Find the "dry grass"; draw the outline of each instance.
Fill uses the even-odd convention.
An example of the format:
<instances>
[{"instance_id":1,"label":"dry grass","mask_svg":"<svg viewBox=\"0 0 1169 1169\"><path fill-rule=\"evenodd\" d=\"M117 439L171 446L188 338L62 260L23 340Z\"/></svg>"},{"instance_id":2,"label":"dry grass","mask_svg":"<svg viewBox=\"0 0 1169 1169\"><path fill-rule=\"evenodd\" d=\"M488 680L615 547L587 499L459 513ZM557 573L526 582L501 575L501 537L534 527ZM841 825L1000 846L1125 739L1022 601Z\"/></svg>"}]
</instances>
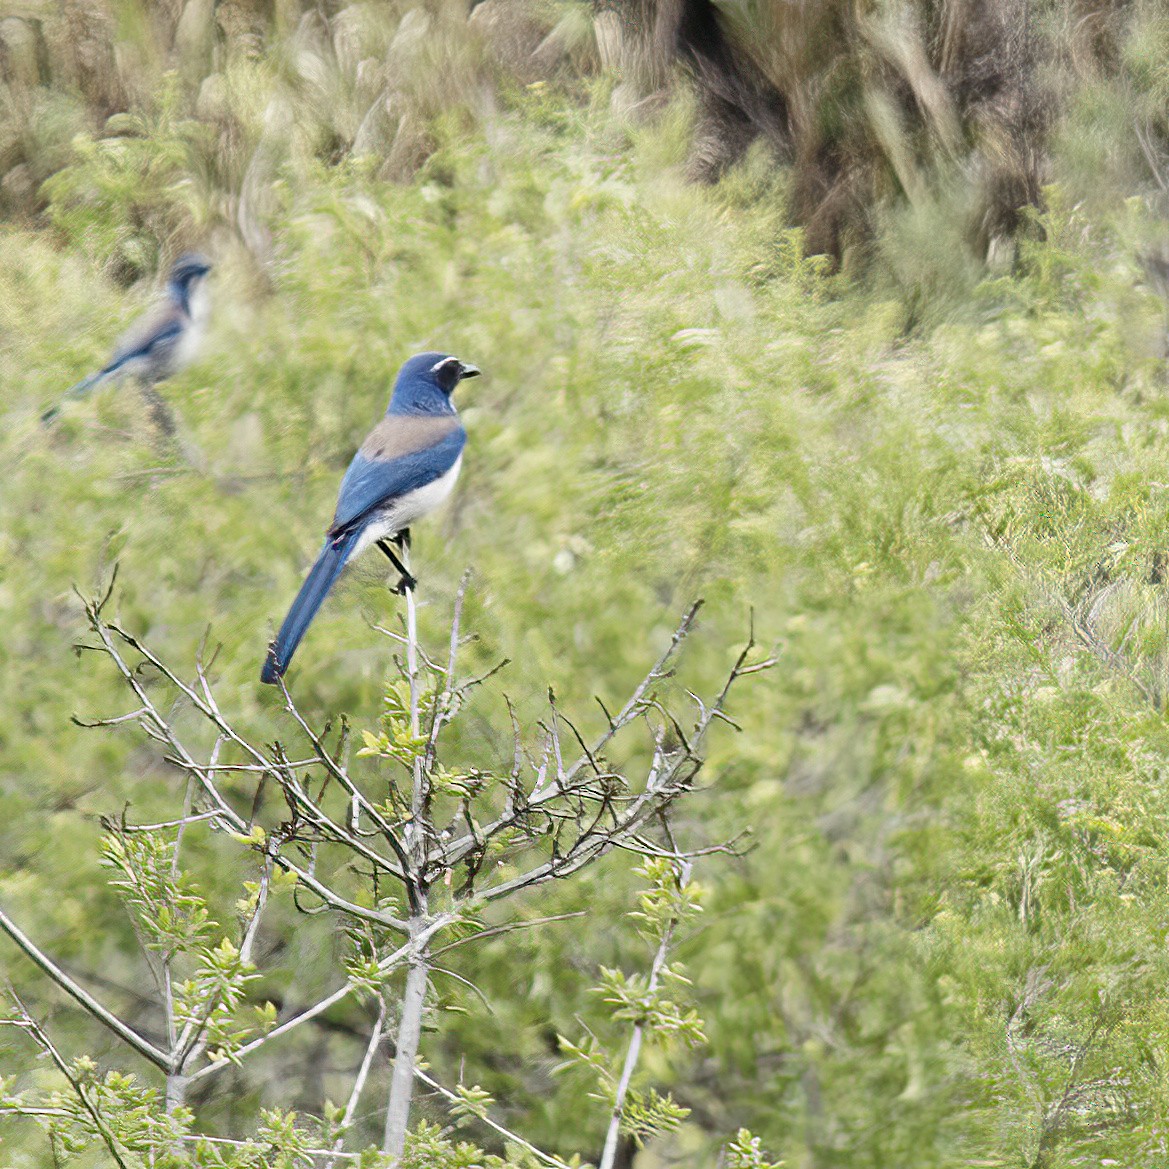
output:
<instances>
[{"instance_id":1,"label":"dry grass","mask_svg":"<svg viewBox=\"0 0 1169 1169\"><path fill-rule=\"evenodd\" d=\"M23 0L0 23L0 214L33 218L62 195L91 204L95 192L44 181L99 154L124 178L139 181L135 167L167 175L186 192L151 208L137 238L97 241L111 272L131 280L179 238L224 231L240 239L264 267L272 262L269 222L287 170L358 163L386 181L408 181L436 149L444 121L490 121L492 108L518 86L547 83L572 88L604 66L617 77L611 103L621 119L647 117L663 107L681 68L698 98L685 173L696 182L716 182L762 138L787 171L787 216L804 231L805 248L858 270L871 255L885 209L901 206L956 220L973 256L1010 263L1017 234L1043 199L1053 133L1082 92L1091 88L1131 102L1126 183L1154 181L1169 194L1169 125L1164 114L1166 21L1153 2L1122 6L1114 0L1078 0L1071 10L1039 0L880 0L864 7L841 0L796 5L767 0L717 7L708 0L599 0L590 7L558 0L487 0L470 13L457 1L306 5L299 0L69 0L59 6ZM136 157L135 141L163 159Z\"/></svg>"}]
</instances>

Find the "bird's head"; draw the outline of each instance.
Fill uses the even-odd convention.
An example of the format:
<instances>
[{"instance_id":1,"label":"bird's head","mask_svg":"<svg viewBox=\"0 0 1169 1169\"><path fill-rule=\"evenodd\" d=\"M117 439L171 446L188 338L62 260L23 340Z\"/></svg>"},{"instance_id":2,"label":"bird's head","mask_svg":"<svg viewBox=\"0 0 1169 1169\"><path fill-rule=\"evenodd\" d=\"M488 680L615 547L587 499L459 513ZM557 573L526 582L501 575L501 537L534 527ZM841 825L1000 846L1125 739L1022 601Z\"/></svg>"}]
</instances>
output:
<instances>
[{"instance_id":1,"label":"bird's head","mask_svg":"<svg viewBox=\"0 0 1169 1169\"><path fill-rule=\"evenodd\" d=\"M450 355L437 352L425 352L409 359L402 367L396 380L388 413L448 413L453 411L449 396L462 379L478 376L481 372L478 368Z\"/></svg>"},{"instance_id":2,"label":"bird's head","mask_svg":"<svg viewBox=\"0 0 1169 1169\"><path fill-rule=\"evenodd\" d=\"M192 284L202 279L210 272L212 265L207 258L197 253L184 253L172 266L169 278L170 284L184 290L188 289Z\"/></svg>"}]
</instances>

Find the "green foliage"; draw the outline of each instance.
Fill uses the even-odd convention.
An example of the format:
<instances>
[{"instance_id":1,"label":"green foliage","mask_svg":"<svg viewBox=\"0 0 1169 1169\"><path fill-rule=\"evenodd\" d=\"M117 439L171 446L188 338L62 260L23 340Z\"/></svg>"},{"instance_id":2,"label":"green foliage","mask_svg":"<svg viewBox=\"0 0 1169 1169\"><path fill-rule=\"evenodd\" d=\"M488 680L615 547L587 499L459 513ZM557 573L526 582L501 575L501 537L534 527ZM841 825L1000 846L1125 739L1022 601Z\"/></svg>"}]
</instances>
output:
<instances>
[{"instance_id":1,"label":"green foliage","mask_svg":"<svg viewBox=\"0 0 1169 1169\"><path fill-rule=\"evenodd\" d=\"M528 1169L532 1162L484 1154L481 1150L466 1142L455 1142L444 1136L439 1126L422 1121L408 1137L406 1152L399 1163L401 1169L481 1169Z\"/></svg>"},{"instance_id":2,"label":"green foliage","mask_svg":"<svg viewBox=\"0 0 1169 1169\"><path fill-rule=\"evenodd\" d=\"M699 1045L705 1041L701 1020L693 1009L684 1010L657 990L650 990L645 977L639 974L627 976L621 971L609 969L602 966L600 984L597 989L604 1002L613 1007L612 1018L645 1026L663 1037L678 1038L691 1045ZM664 981L687 984L688 980L665 964L659 970Z\"/></svg>"},{"instance_id":3,"label":"green foliage","mask_svg":"<svg viewBox=\"0 0 1169 1169\"><path fill-rule=\"evenodd\" d=\"M210 918L206 899L188 880L182 881L178 868L175 841L154 833L123 833L106 835L100 844L104 864L122 874L109 881L110 887L123 890L125 903L134 911L136 926L147 946L168 958L193 951L218 927Z\"/></svg>"},{"instance_id":4,"label":"green foliage","mask_svg":"<svg viewBox=\"0 0 1169 1169\"><path fill-rule=\"evenodd\" d=\"M93 1060L83 1057L73 1061L70 1071L88 1105L83 1103L79 1091L65 1090L47 1096L47 1107L59 1114L45 1117L42 1122L54 1148L67 1155L78 1155L91 1148L102 1151L104 1142L91 1110L99 1115L113 1140L131 1156L138 1155L146 1162L159 1147L177 1151L190 1129L192 1115L183 1109L168 1115L163 1112L157 1091L143 1084L133 1076L112 1072L102 1074Z\"/></svg>"},{"instance_id":5,"label":"green foliage","mask_svg":"<svg viewBox=\"0 0 1169 1169\"><path fill-rule=\"evenodd\" d=\"M236 1024L234 1017L254 973L250 963L242 960L238 949L225 937L217 946L203 949L194 976L179 983L175 988L175 1022L180 1029L201 1025L205 1029L210 1056L214 1060L232 1056L252 1033L252 1027ZM275 1021L274 1012L266 1005L260 1011L259 1020L269 1026Z\"/></svg>"},{"instance_id":6,"label":"green foliage","mask_svg":"<svg viewBox=\"0 0 1169 1169\"><path fill-rule=\"evenodd\" d=\"M482 1119L486 1117L488 1108L495 1102L492 1095L477 1085L467 1086L459 1083L455 1089L460 1101L452 1106L452 1115L456 1120L464 1121L469 1118Z\"/></svg>"},{"instance_id":7,"label":"green foliage","mask_svg":"<svg viewBox=\"0 0 1169 1169\"><path fill-rule=\"evenodd\" d=\"M784 1162L772 1162L766 1159L761 1140L755 1137L746 1129L740 1129L733 1141L728 1144L725 1153L725 1161L726 1169L780 1169Z\"/></svg>"},{"instance_id":8,"label":"green foliage","mask_svg":"<svg viewBox=\"0 0 1169 1169\"><path fill-rule=\"evenodd\" d=\"M211 624L216 691L258 742L289 737L277 700L255 683L266 640L316 549L347 457L384 408L391 373L411 350L441 344L488 371L460 400L471 436L463 482L445 515L415 532L424 635L434 636L470 563L468 669L514 658L501 683L510 695L554 690L565 706L618 695L668 639L674 614L699 591L709 602L677 695L717 679L753 608L761 642L782 642L782 668L735 701L732 728L714 737L703 789L674 827L686 846L718 844L749 828L740 856L705 859L701 918L654 859L639 878L617 857L574 887L547 887L522 907L530 920L581 909L588 917L483 939L444 958L491 1002L452 979L424 1042L438 1080L473 1084L462 1121L483 1141L478 1106L559 1155L595 1158L631 1026L709 1044L648 1043L626 1121L687 1164L710 1165L741 1123L725 1164L886 1165L1154 1163L1166 1124L1166 741L1161 711L1169 685L1164 307L1143 282L1129 243L1162 230L1145 199L1122 200L1149 180L1128 107L1107 81L1068 110L1046 205L1010 274L985 275L960 255L949 187L882 226L888 280L863 288L803 257L800 236L781 233L783 188L743 174L707 191L677 181L678 124L622 129L551 84L493 105L482 121L439 119L417 179L390 186L367 160L333 161L360 98L323 46L273 38L267 58L226 63L223 134L212 146L192 113L197 96L174 81L111 126L78 124L73 95L40 93L47 225L0 228L0 459L7 471L1 499L0 904L149 1034L159 1019L131 993L151 981L134 941L183 963L179 1021L210 1017L223 1053L333 989L346 970L391 999L401 982L377 967L389 937L335 927L296 883L275 873L262 943L275 971L254 979L233 929L257 907L259 854L287 812L268 790L246 847L190 829L175 876L171 836L110 833L99 865L100 816L173 819L184 797L160 749L68 722L128 710L90 656L70 652L85 633L80 602L121 561L120 620L187 662ZM299 1164L322 1137L307 1116L254 1119L275 1094L310 1113L348 1095L369 1000L341 1004L302 1037L283 1037L190 1115L164 1112L153 1071L134 1070L13 951L4 966L64 1048L124 1151L159 1166ZM157 445L130 386L104 391L42 431L38 413L98 361L151 289L118 287L197 238L216 247L216 312L207 360L164 388L206 466ZM379 567L357 567L313 626L289 686L314 721L348 710L383 781L417 757L388 641L369 628L396 619ZM90 1116L36 1052L4 1029L2 1111L52 1098L65 1115L41 1118L62 1163L109 1163ZM514 746L498 694L474 692L455 727L437 784L441 800L499 796ZM1151 4L1124 50L1158 145L1164 17ZM444 1132L449 1110L428 1098L409 1155L417 1166L501 1164ZM253 212L271 239L262 272L236 234L244 174L263 140L273 156ZM6 1155L14 1165L46 1163L46 1138L4 1117ZM673 919L685 921L652 995L646 960ZM377 1116L354 1122L357 1144L379 1139ZM368 60L382 61L389 37L370 34ZM544 708L516 698L525 726ZM399 914L389 889L368 901Z\"/></svg>"},{"instance_id":9,"label":"green foliage","mask_svg":"<svg viewBox=\"0 0 1169 1169\"><path fill-rule=\"evenodd\" d=\"M80 136L74 141L75 161L49 178L42 189L49 202L49 220L71 247L109 264L125 278L133 279L157 270L163 250L173 239L205 228L209 217L208 193L199 189L200 160L216 148L211 126L182 114L183 96L176 73L164 75L154 111L118 114L106 121L102 137Z\"/></svg>"},{"instance_id":10,"label":"green foliage","mask_svg":"<svg viewBox=\"0 0 1169 1169\"><path fill-rule=\"evenodd\" d=\"M645 1092L631 1091L626 1100L621 1123L621 1131L633 1137L640 1148L652 1138L675 1132L690 1114L690 1109L677 1104L668 1093L664 1097L651 1088Z\"/></svg>"},{"instance_id":11,"label":"green foliage","mask_svg":"<svg viewBox=\"0 0 1169 1169\"><path fill-rule=\"evenodd\" d=\"M599 985L593 990L610 1008L610 1023L629 1024L633 1030L617 1031L608 1046L592 1030L580 1044L558 1037L561 1050L571 1058L564 1068L576 1067L592 1085L589 1096L604 1103L619 1124L619 1131L634 1138L640 1148L650 1139L675 1132L690 1115L690 1109L677 1103L669 1093L662 1095L654 1087L638 1088L633 1084L647 1077L638 1064L646 1058L642 1046L659 1054L681 1045L697 1047L706 1043L701 1017L692 1007L682 1007L664 992L669 985L677 993L690 983L665 961L678 926L698 913L698 899L689 882L689 865L672 857L647 857L636 873L650 884L638 895L639 909L630 915L641 922L640 931L656 950L647 974L631 974L601 965Z\"/></svg>"},{"instance_id":12,"label":"green foliage","mask_svg":"<svg viewBox=\"0 0 1169 1169\"><path fill-rule=\"evenodd\" d=\"M665 856L647 856L633 872L648 884L638 895L638 908L630 913L631 918L642 923L639 929L648 941L659 942L668 930L688 921L701 912L703 889L688 879L684 880L676 862Z\"/></svg>"},{"instance_id":13,"label":"green foliage","mask_svg":"<svg viewBox=\"0 0 1169 1169\"><path fill-rule=\"evenodd\" d=\"M359 756L375 756L396 761L408 768L424 753L428 738L426 733L412 734L410 716L411 699L409 682L398 678L386 686L381 734L376 735L369 731L362 731L365 746L358 751ZM419 718L422 726L429 724L429 713L420 701Z\"/></svg>"}]
</instances>

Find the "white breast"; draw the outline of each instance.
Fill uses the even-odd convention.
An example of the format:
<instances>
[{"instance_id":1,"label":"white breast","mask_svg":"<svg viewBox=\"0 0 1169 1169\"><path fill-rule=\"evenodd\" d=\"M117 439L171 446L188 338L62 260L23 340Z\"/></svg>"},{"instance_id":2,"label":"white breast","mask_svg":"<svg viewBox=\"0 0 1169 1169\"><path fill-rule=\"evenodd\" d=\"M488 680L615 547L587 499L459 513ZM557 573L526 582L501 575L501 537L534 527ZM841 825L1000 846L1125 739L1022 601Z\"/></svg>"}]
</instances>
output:
<instances>
[{"instance_id":1,"label":"white breast","mask_svg":"<svg viewBox=\"0 0 1169 1169\"><path fill-rule=\"evenodd\" d=\"M352 555L356 556L378 540L387 539L408 527L438 507L450 495L461 469L461 453L450 469L437 479L421 488L397 498L372 521L367 526L360 537Z\"/></svg>"},{"instance_id":2,"label":"white breast","mask_svg":"<svg viewBox=\"0 0 1169 1169\"><path fill-rule=\"evenodd\" d=\"M199 279L191 286L188 303L190 324L176 346L173 361L175 370L182 369L193 361L202 345L210 314L210 295L204 279Z\"/></svg>"}]
</instances>

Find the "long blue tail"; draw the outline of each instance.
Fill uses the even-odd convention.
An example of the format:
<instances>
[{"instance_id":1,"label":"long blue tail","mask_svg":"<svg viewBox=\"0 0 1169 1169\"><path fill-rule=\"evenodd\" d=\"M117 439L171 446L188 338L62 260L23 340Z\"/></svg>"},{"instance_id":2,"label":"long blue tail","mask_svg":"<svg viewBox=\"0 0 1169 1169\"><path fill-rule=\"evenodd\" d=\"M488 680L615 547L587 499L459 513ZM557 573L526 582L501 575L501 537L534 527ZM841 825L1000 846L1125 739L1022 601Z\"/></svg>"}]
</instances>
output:
<instances>
[{"instance_id":1,"label":"long blue tail","mask_svg":"<svg viewBox=\"0 0 1169 1169\"><path fill-rule=\"evenodd\" d=\"M70 388L63 396L61 402L45 411L41 417L42 424L48 425L53 422L67 401L82 398L91 392L110 376L118 372L125 363L125 359L121 359L111 363L99 371L83 379Z\"/></svg>"},{"instance_id":2,"label":"long blue tail","mask_svg":"<svg viewBox=\"0 0 1169 1169\"><path fill-rule=\"evenodd\" d=\"M271 646L261 673L261 682L273 685L285 673L300 642L324 600L342 571L360 534L359 528L340 537L328 540L291 606L275 640Z\"/></svg>"}]
</instances>

